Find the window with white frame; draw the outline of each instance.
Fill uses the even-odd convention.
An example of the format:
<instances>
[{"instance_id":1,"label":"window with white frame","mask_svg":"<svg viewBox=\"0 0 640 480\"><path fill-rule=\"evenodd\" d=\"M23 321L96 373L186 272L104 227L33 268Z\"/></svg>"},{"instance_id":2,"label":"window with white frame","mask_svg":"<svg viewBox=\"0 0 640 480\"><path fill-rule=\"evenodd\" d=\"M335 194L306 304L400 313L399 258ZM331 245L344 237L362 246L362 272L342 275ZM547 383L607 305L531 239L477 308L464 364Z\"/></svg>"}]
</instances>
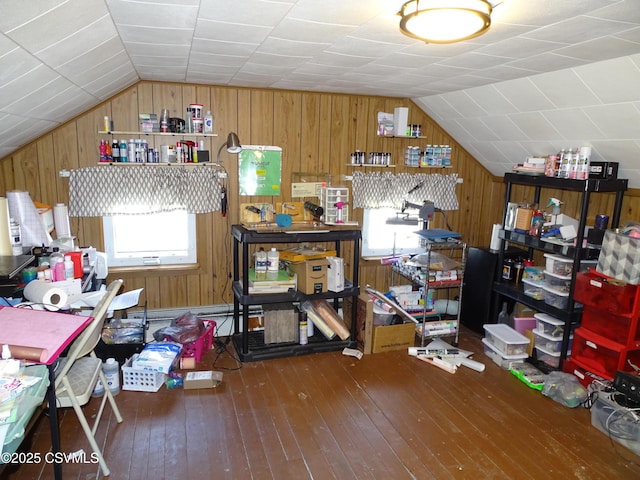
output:
<instances>
[{"instance_id":1,"label":"window with white frame","mask_svg":"<svg viewBox=\"0 0 640 480\"><path fill-rule=\"evenodd\" d=\"M197 262L196 247L196 222L195 215L182 210L138 215L125 215L103 216L104 243L108 266L113 267L159 265L176 265L193 264Z\"/></svg>"},{"instance_id":2,"label":"window with white frame","mask_svg":"<svg viewBox=\"0 0 640 480\"><path fill-rule=\"evenodd\" d=\"M420 246L420 236L415 233L422 228L417 218L400 213L399 209L393 208L370 208L364 210L362 236L362 257L366 258L396 255L416 254L423 252L424 248Z\"/></svg>"}]
</instances>

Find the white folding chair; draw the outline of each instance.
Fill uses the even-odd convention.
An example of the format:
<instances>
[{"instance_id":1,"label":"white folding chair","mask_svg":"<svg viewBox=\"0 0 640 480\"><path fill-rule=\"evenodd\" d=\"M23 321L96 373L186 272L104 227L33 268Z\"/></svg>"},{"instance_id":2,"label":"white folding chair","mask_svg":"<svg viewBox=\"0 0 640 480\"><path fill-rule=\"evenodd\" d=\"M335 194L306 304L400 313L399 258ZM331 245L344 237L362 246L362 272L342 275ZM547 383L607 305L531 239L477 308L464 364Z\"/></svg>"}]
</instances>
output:
<instances>
[{"instance_id":1,"label":"white folding chair","mask_svg":"<svg viewBox=\"0 0 640 480\"><path fill-rule=\"evenodd\" d=\"M96 357L94 349L99 341L104 322L111 302L123 284L123 280L119 279L110 283L105 293L93 310L91 315L93 319L72 344L66 357L62 357L56 373L55 390L56 388L57 407L73 407L78 419L93 450L97 456L104 475L108 476L110 472L103 457L102 453L95 439L95 434L107 400L109 401L118 423L123 421L122 417L102 371L102 361ZM92 427L90 427L81 407L88 403L99 378L105 388L105 393Z\"/></svg>"}]
</instances>

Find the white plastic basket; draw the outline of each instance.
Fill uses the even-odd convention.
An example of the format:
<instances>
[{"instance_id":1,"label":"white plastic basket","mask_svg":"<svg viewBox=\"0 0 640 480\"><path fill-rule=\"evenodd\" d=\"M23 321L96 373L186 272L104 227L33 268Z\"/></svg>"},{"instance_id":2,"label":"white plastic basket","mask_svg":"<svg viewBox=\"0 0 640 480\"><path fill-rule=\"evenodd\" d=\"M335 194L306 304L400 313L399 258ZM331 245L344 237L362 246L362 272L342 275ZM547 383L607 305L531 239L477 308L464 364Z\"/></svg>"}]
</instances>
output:
<instances>
[{"instance_id":1,"label":"white plastic basket","mask_svg":"<svg viewBox=\"0 0 640 480\"><path fill-rule=\"evenodd\" d=\"M157 392L165 381L166 374L160 372L135 369L131 367L133 361L137 356L137 354L127 360L127 361L122 367L123 381L122 390L136 391Z\"/></svg>"}]
</instances>

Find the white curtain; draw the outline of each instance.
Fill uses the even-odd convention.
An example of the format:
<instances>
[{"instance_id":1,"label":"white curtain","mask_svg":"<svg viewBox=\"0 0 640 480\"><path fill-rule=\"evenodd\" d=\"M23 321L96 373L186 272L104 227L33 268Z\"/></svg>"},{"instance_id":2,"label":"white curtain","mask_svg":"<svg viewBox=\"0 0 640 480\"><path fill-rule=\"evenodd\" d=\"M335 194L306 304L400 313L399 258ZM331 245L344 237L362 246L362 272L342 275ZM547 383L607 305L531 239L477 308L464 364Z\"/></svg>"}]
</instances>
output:
<instances>
[{"instance_id":1,"label":"white curtain","mask_svg":"<svg viewBox=\"0 0 640 480\"><path fill-rule=\"evenodd\" d=\"M69 189L69 215L77 217L143 214L182 210L196 214L221 210L222 188L217 169L207 165L190 166L168 165L146 165L106 165L81 168L71 171Z\"/></svg>"},{"instance_id":2,"label":"white curtain","mask_svg":"<svg viewBox=\"0 0 640 480\"><path fill-rule=\"evenodd\" d=\"M411 174L405 173L395 174L387 172L354 172L352 179L352 196L354 208L381 208L385 207L400 208L404 200L421 205L425 201L432 201L435 207L444 210L457 210L459 206L455 190L458 178L458 174Z\"/></svg>"}]
</instances>

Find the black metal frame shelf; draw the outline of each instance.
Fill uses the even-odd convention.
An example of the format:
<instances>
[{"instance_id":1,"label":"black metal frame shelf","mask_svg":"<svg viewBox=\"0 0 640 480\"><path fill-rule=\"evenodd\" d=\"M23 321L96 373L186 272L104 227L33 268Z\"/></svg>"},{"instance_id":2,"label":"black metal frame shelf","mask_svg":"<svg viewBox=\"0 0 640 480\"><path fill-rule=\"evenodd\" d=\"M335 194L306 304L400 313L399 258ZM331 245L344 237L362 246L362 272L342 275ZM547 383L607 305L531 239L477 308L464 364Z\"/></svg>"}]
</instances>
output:
<instances>
[{"instance_id":1,"label":"black metal frame shelf","mask_svg":"<svg viewBox=\"0 0 640 480\"><path fill-rule=\"evenodd\" d=\"M334 307L338 307L339 300L350 296L355 303L360 292L358 283L361 234L360 228L352 226L337 227L320 225L310 225L306 230L292 230L288 229L274 230L250 229L242 225L233 225L231 229L233 240L233 277L232 288L234 296L234 334L231 339L241 360L246 362L335 350L356 346L356 327L357 309L353 309L349 325L350 335L349 339L343 341L339 339L328 340L319 331L311 337L306 345L288 342L265 345L263 332L249 330L249 306L266 304L303 302L308 299L325 299L333 301ZM353 256L352 260L353 278L345 281L345 289L340 292L324 292L316 294L308 294L295 290L279 293L250 293L248 280L250 258L248 245L257 244L287 244L311 242L335 242L336 255L340 257L342 243L349 240L353 245Z\"/></svg>"}]
</instances>

